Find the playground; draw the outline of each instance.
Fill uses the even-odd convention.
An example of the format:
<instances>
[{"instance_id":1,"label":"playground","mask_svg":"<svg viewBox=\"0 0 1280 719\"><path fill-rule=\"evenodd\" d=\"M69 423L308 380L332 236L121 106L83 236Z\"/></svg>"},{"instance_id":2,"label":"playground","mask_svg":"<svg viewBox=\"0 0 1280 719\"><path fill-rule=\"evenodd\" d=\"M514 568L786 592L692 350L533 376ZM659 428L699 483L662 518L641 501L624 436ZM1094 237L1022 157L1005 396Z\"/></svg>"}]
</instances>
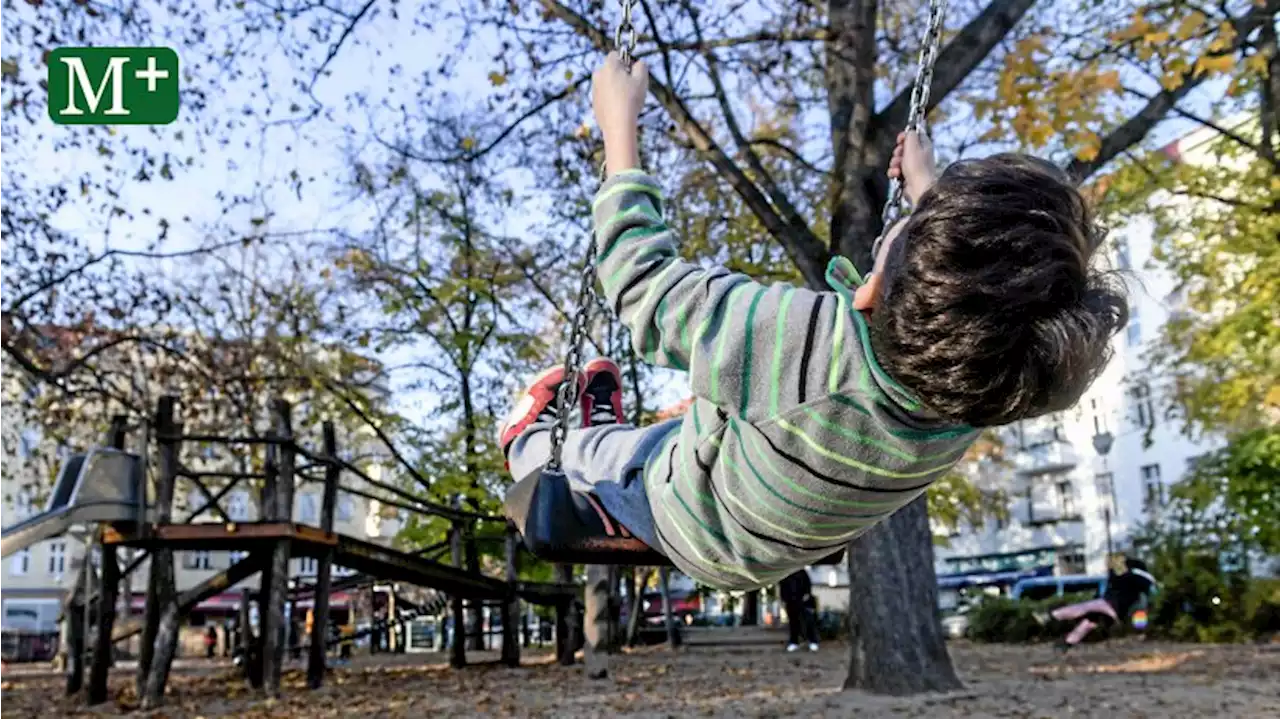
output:
<instances>
[{"instance_id":1,"label":"playground","mask_svg":"<svg viewBox=\"0 0 1280 719\"><path fill-rule=\"evenodd\" d=\"M1223 0L1216 9L1147 0L951 0L705 3L622 0L111 3L31 0L6 4L3 349L3 717L295 718L430 717L1280 717L1280 525L1273 504L1280 449L1273 324L1280 202L1280 0Z\"/></svg>"},{"instance_id":2,"label":"playground","mask_svg":"<svg viewBox=\"0 0 1280 719\"><path fill-rule=\"evenodd\" d=\"M172 719L203 717L442 717L491 716L526 717L664 716L949 717L1229 717L1244 719L1276 716L1280 709L1280 653L1274 645L1182 645L1135 641L1089 645L1063 659L1047 645L1025 646L954 644L951 652L966 686L958 693L895 698L838 690L844 674L845 645L834 642L816 654L781 652L782 631L760 632L778 639L775 644L692 646L673 652L663 648L645 648L615 658L611 682L589 681L578 668L558 666L550 652L526 652L519 669L486 664L454 672L441 657L386 655L358 657L350 666L335 668L325 687L314 693L300 691L306 680L300 667L286 667L280 700L264 700L240 682L228 681L229 665L197 662L176 665L163 715ZM111 701L92 710L61 696L62 676L16 673L4 681L4 717L20 718L49 716L84 717L116 716L137 707L131 673L124 664L110 678ZM498 657L477 653L478 662ZM727 635L748 630L713 630Z\"/></svg>"}]
</instances>

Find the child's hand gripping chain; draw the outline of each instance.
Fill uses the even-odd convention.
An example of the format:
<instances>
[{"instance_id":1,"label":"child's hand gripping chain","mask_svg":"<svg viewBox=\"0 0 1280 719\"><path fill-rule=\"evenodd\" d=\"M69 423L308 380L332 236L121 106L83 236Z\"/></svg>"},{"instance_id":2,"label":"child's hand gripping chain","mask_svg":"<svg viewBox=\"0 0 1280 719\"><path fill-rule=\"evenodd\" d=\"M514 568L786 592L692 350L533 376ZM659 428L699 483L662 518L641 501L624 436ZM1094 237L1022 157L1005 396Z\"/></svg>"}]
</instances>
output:
<instances>
[{"instance_id":1,"label":"child's hand gripping chain","mask_svg":"<svg viewBox=\"0 0 1280 719\"><path fill-rule=\"evenodd\" d=\"M607 174L611 176L625 170L639 167L638 144L638 118L643 108L648 88L648 69L644 63L638 61L628 70L617 53L609 53L605 63L593 74L593 110L604 139Z\"/></svg>"}]
</instances>

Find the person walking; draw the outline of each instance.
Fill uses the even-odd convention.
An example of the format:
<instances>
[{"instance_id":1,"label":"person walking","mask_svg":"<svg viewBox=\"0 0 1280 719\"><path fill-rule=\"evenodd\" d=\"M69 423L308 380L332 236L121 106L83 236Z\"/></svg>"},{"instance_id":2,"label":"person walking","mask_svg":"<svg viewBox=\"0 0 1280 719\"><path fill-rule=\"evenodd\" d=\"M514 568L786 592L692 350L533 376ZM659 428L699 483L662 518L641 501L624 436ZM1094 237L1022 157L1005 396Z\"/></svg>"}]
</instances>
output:
<instances>
[{"instance_id":1,"label":"person walking","mask_svg":"<svg viewBox=\"0 0 1280 719\"><path fill-rule=\"evenodd\" d=\"M819 648L819 641L813 608L816 604L812 595L812 583L807 570L802 568L783 579L780 583L780 594L787 613L789 629L789 642L787 646L788 653L798 651L801 640L807 640L809 651L816 652Z\"/></svg>"}]
</instances>

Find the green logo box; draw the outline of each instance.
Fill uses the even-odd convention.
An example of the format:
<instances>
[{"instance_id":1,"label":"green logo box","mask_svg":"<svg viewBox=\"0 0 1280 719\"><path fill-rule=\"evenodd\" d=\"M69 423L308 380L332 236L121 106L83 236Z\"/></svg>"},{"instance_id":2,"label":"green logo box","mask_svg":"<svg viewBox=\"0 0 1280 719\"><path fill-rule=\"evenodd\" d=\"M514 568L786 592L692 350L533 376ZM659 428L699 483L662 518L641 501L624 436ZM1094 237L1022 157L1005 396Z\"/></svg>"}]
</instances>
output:
<instances>
[{"instance_id":1,"label":"green logo box","mask_svg":"<svg viewBox=\"0 0 1280 719\"><path fill-rule=\"evenodd\" d=\"M47 61L49 116L54 123L64 125L165 125L177 120L179 108L179 57L173 49L162 47L65 47L52 50Z\"/></svg>"}]
</instances>

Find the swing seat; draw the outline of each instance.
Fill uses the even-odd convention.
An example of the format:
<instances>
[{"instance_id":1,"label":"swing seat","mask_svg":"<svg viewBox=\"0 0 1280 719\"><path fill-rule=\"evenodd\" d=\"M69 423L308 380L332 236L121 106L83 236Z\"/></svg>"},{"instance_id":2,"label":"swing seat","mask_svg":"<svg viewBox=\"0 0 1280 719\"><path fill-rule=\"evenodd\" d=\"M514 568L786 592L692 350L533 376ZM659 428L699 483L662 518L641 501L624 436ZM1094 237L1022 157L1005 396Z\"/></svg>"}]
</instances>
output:
<instances>
[{"instance_id":1,"label":"swing seat","mask_svg":"<svg viewBox=\"0 0 1280 719\"><path fill-rule=\"evenodd\" d=\"M567 477L562 471L544 469L523 477L507 491L504 503L505 516L514 523L530 553L545 561L568 564L596 564L666 566L671 564L669 559L632 535L621 525L606 514L596 498L588 493L573 490Z\"/></svg>"}]
</instances>

